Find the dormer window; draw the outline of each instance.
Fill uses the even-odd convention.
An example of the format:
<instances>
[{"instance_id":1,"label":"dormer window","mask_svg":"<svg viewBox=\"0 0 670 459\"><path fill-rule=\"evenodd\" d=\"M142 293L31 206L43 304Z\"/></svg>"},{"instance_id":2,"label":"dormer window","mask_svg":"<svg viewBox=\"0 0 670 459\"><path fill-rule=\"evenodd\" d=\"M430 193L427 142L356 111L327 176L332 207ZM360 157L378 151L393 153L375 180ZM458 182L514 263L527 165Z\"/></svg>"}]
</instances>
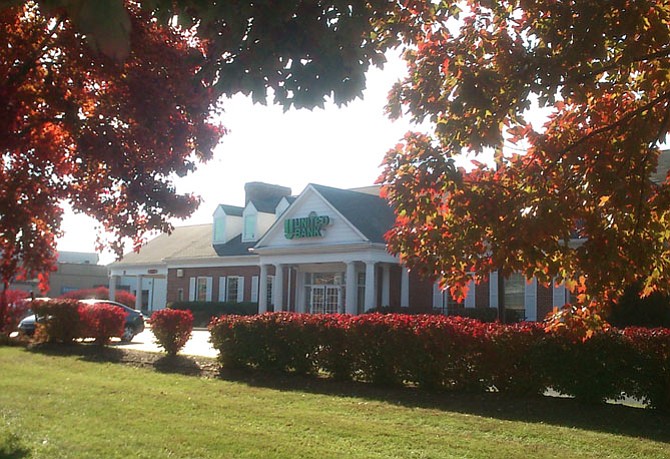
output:
<instances>
[{"instance_id":1,"label":"dormer window","mask_svg":"<svg viewBox=\"0 0 670 459\"><path fill-rule=\"evenodd\" d=\"M216 216L214 219L213 242L225 242L225 216Z\"/></svg>"},{"instance_id":2,"label":"dormer window","mask_svg":"<svg viewBox=\"0 0 670 459\"><path fill-rule=\"evenodd\" d=\"M255 213L248 213L244 215L243 231L243 235L242 237L243 241L255 241L256 239L257 218L257 214Z\"/></svg>"}]
</instances>

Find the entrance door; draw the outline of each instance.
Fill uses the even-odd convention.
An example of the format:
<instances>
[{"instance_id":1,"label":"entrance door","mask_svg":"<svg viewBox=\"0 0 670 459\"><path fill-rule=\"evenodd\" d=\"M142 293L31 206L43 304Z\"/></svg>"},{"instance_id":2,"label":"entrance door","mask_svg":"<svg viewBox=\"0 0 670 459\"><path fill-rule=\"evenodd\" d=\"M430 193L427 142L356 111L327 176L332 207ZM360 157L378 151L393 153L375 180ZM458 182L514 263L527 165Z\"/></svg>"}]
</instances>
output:
<instances>
[{"instance_id":1,"label":"entrance door","mask_svg":"<svg viewBox=\"0 0 670 459\"><path fill-rule=\"evenodd\" d=\"M311 287L311 299L310 297L311 312L316 314L321 313L338 313L341 305L341 286L335 285L316 285Z\"/></svg>"}]
</instances>

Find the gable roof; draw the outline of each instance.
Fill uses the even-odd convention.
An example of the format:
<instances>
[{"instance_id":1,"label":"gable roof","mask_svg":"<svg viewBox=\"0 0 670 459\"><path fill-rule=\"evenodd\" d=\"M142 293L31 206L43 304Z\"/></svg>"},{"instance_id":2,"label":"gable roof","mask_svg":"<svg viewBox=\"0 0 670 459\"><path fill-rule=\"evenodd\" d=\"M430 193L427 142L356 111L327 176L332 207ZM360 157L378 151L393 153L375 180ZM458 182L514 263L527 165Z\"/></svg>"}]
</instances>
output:
<instances>
[{"instance_id":1,"label":"gable roof","mask_svg":"<svg viewBox=\"0 0 670 459\"><path fill-rule=\"evenodd\" d=\"M254 199L250 201L254 206L258 212L274 214L277 206L283 197L270 197L272 198L258 199Z\"/></svg>"},{"instance_id":2,"label":"gable roof","mask_svg":"<svg viewBox=\"0 0 670 459\"><path fill-rule=\"evenodd\" d=\"M369 240L376 243L385 243L384 235L393 225L395 221L394 213L385 200L378 196L366 193L350 190L341 189L314 184L309 184L344 217L353 225Z\"/></svg>"},{"instance_id":3,"label":"gable roof","mask_svg":"<svg viewBox=\"0 0 670 459\"><path fill-rule=\"evenodd\" d=\"M221 256L229 256L252 255L252 253L248 250L255 245L256 241L248 242L242 242L242 236L243 235L239 234L228 242L220 244L215 244L213 247L216 255Z\"/></svg>"},{"instance_id":4,"label":"gable roof","mask_svg":"<svg viewBox=\"0 0 670 459\"><path fill-rule=\"evenodd\" d=\"M223 204L219 204L217 208L221 208L224 211L226 215L233 216L237 216L241 217L243 214L244 208L242 207L230 205Z\"/></svg>"},{"instance_id":5,"label":"gable roof","mask_svg":"<svg viewBox=\"0 0 670 459\"><path fill-rule=\"evenodd\" d=\"M216 253L212 247L211 240L212 224L202 224L187 226L175 227L171 234L162 233L142 246L140 252L130 252L124 255L122 259L111 264L112 267L127 265L142 265L163 264L165 259L176 257L181 258L195 256L199 257L206 256L216 257Z\"/></svg>"}]
</instances>

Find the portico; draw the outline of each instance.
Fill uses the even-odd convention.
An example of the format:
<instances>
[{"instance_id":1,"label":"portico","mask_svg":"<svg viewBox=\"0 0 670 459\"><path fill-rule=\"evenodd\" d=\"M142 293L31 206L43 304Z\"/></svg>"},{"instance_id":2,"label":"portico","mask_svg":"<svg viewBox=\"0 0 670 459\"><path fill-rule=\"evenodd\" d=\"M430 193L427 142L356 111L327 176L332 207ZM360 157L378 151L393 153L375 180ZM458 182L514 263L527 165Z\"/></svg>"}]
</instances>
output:
<instances>
[{"instance_id":1,"label":"portico","mask_svg":"<svg viewBox=\"0 0 670 459\"><path fill-rule=\"evenodd\" d=\"M273 254L270 248L256 250L260 257L259 302L259 312L263 313L269 310L314 313L336 313L359 314L376 307L393 305L408 306L408 291L409 283L402 280L408 278L407 269L401 268L396 258L390 255L382 248L367 244L356 252L344 253L336 251L326 252L327 246L312 247L312 253L304 247L305 253ZM274 276L267 275L274 270Z\"/></svg>"},{"instance_id":2,"label":"portico","mask_svg":"<svg viewBox=\"0 0 670 459\"><path fill-rule=\"evenodd\" d=\"M309 185L286 212L280 216L253 248L253 253L259 256L260 269L259 290L259 312L274 311L291 311L311 313L341 313L358 314L382 306L409 306L409 285L407 272L401 268L398 258L388 253L383 235L395 219L385 202L375 195L315 185Z\"/></svg>"}]
</instances>

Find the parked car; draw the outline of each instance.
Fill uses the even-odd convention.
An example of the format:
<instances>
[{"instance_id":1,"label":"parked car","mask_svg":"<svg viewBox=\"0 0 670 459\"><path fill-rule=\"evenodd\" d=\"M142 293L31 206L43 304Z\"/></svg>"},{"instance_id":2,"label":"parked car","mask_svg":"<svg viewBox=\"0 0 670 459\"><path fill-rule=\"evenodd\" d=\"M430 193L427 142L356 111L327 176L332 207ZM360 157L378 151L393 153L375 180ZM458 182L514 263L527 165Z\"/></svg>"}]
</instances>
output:
<instances>
[{"instance_id":1,"label":"parked car","mask_svg":"<svg viewBox=\"0 0 670 459\"><path fill-rule=\"evenodd\" d=\"M95 299L79 300L83 304L88 305L93 307L104 304L116 306L121 308L127 313L125 322L123 335L120 337L122 342L131 342L133 338L144 330L145 326L144 317L139 311L117 302L109 300ZM24 334L30 336L34 334L37 320L33 313L21 320L18 326L19 331Z\"/></svg>"}]
</instances>

